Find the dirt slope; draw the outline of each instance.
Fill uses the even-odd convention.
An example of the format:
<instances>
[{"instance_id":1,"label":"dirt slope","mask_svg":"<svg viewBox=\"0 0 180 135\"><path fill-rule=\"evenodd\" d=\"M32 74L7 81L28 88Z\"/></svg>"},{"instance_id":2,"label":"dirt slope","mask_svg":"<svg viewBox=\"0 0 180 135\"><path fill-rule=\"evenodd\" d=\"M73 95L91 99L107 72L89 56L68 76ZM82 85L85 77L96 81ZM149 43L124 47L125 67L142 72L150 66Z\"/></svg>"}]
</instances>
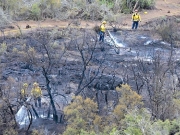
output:
<instances>
[{"instance_id":1,"label":"dirt slope","mask_svg":"<svg viewBox=\"0 0 180 135\"><path fill-rule=\"evenodd\" d=\"M154 10L150 10L146 12L148 12L147 14L141 13L142 18L143 22L145 22L153 19L156 18L167 16L180 15L180 1L178 0L156 0L156 7L155 5L156 9Z\"/></svg>"},{"instance_id":2,"label":"dirt slope","mask_svg":"<svg viewBox=\"0 0 180 135\"><path fill-rule=\"evenodd\" d=\"M156 0L156 5L154 10L145 10L140 12L140 13L142 20L141 25L145 24L147 22L157 18L168 16L180 15L180 1L178 0ZM65 21L51 20L46 20L44 21L22 21L13 23L14 26L14 24L19 25L19 26L24 32L27 31L40 27L67 27L69 23L70 23L72 22L73 25L73 27L77 27L72 21ZM78 27L85 28L92 28L93 26L101 24L99 23L101 22L85 21L81 21L80 26L79 24ZM122 27L129 29L131 28L131 16L130 14L128 15L121 16L123 17L123 24L127 24L126 25ZM15 29L11 29L9 28L5 29L5 33L6 35L9 34L16 33L18 28L15 25ZM28 23L31 27L31 29L25 29L25 28ZM143 12L147 12L146 14Z\"/></svg>"}]
</instances>

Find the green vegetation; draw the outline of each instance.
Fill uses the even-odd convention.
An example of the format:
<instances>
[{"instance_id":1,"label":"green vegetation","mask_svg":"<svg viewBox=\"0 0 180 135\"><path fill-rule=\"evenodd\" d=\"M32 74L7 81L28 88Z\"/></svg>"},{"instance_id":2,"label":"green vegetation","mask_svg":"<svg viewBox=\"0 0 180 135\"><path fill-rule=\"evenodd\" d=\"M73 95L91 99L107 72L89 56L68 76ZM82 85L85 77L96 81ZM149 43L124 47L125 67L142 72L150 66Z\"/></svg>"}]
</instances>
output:
<instances>
[{"instance_id":1,"label":"green vegetation","mask_svg":"<svg viewBox=\"0 0 180 135\"><path fill-rule=\"evenodd\" d=\"M131 90L130 86L124 84L121 88L117 87L116 90L120 93L121 97L119 98L119 102L112 114L104 117L104 116L98 114L97 105L94 101L88 98L84 99L80 96L75 97L72 103L68 106L64 110L68 124L66 129L63 135L75 135L73 134L80 135L133 135L131 134L138 135L164 135L175 134L179 134L180 123L178 119L161 121L163 120L151 120L151 112L144 108L141 108L140 105L142 105L141 96L135 92Z\"/></svg>"},{"instance_id":2,"label":"green vegetation","mask_svg":"<svg viewBox=\"0 0 180 135\"><path fill-rule=\"evenodd\" d=\"M161 39L170 43L174 42L175 40L179 40L178 37L179 33L178 35L178 26L174 23L168 23L168 24L164 22L166 21L161 21L163 22L161 26L157 29L157 33L163 38Z\"/></svg>"},{"instance_id":3,"label":"green vegetation","mask_svg":"<svg viewBox=\"0 0 180 135\"><path fill-rule=\"evenodd\" d=\"M40 20L38 19L40 16L40 9L38 4L36 2L34 5L33 3L31 10L32 14L32 18L35 20Z\"/></svg>"},{"instance_id":4,"label":"green vegetation","mask_svg":"<svg viewBox=\"0 0 180 135\"><path fill-rule=\"evenodd\" d=\"M1 55L6 52L7 48L7 47L6 43L2 43L1 45L0 43L0 55Z\"/></svg>"},{"instance_id":5,"label":"green vegetation","mask_svg":"<svg viewBox=\"0 0 180 135\"><path fill-rule=\"evenodd\" d=\"M47 18L55 18L65 20L63 19L79 18L84 19L99 20L104 19L109 15L114 16L112 15L123 13L131 13L134 9L135 8L142 9L147 8L145 9L150 9L154 7L155 1L153 0L139 0L138 2L135 0L88 0L85 2L82 0L67 1L63 0L40 0L32 2L25 2L21 0L1 0L0 3L0 7L3 11L4 13L9 15L13 17L11 18L17 19L17 18L22 20L26 19L30 19L37 20Z\"/></svg>"}]
</instances>

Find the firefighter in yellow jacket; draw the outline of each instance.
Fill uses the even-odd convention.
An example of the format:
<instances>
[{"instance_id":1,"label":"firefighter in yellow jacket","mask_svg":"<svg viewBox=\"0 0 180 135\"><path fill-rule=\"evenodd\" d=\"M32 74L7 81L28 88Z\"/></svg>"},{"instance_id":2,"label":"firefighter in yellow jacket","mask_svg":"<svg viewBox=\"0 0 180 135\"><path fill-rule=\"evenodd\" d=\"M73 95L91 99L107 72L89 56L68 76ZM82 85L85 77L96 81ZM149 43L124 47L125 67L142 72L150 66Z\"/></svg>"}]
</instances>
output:
<instances>
[{"instance_id":1,"label":"firefighter in yellow jacket","mask_svg":"<svg viewBox=\"0 0 180 135\"><path fill-rule=\"evenodd\" d=\"M134 10L136 11L132 14L132 18L133 24L132 25L132 29L137 29L138 27L139 21L141 21L141 18L138 12L138 10Z\"/></svg>"},{"instance_id":2,"label":"firefighter in yellow jacket","mask_svg":"<svg viewBox=\"0 0 180 135\"><path fill-rule=\"evenodd\" d=\"M100 26L99 38L99 42L100 41L104 42L104 38L106 30L106 21L103 21L101 25Z\"/></svg>"},{"instance_id":3,"label":"firefighter in yellow jacket","mask_svg":"<svg viewBox=\"0 0 180 135\"><path fill-rule=\"evenodd\" d=\"M39 107L37 106L41 107L41 100L42 92L41 88L40 88L38 83L36 82L34 82L33 87L31 91L31 95L33 96L35 104L35 107Z\"/></svg>"},{"instance_id":4,"label":"firefighter in yellow jacket","mask_svg":"<svg viewBox=\"0 0 180 135\"><path fill-rule=\"evenodd\" d=\"M27 93L28 85L29 84L25 83L23 84L23 88L22 88L20 93L21 99L21 100L26 101L27 99L28 94Z\"/></svg>"}]
</instances>

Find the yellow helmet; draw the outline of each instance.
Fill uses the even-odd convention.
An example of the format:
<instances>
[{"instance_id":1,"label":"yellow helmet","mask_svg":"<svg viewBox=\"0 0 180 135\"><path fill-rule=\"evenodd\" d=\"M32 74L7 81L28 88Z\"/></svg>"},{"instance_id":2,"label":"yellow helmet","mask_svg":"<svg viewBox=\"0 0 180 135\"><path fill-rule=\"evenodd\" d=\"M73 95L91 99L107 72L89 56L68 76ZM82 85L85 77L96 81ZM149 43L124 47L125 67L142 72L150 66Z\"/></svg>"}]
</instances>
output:
<instances>
[{"instance_id":1,"label":"yellow helmet","mask_svg":"<svg viewBox=\"0 0 180 135\"><path fill-rule=\"evenodd\" d=\"M29 84L25 83L24 82L23 87L28 87L28 85Z\"/></svg>"},{"instance_id":2,"label":"yellow helmet","mask_svg":"<svg viewBox=\"0 0 180 135\"><path fill-rule=\"evenodd\" d=\"M38 83L36 82L34 82L33 86L38 86Z\"/></svg>"},{"instance_id":3,"label":"yellow helmet","mask_svg":"<svg viewBox=\"0 0 180 135\"><path fill-rule=\"evenodd\" d=\"M102 24L106 24L106 21L103 21Z\"/></svg>"}]
</instances>

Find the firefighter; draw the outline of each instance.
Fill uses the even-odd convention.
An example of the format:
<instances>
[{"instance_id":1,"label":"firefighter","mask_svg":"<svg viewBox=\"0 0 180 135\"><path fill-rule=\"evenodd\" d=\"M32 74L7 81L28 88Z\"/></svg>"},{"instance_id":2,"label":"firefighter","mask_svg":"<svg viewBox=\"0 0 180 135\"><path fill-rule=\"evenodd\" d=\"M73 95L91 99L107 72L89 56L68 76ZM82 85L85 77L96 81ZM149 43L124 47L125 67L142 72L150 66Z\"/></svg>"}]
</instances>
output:
<instances>
[{"instance_id":1,"label":"firefighter","mask_svg":"<svg viewBox=\"0 0 180 135\"><path fill-rule=\"evenodd\" d=\"M38 83L36 82L34 82L33 87L31 91L31 95L33 96L35 104L35 107L38 107L38 105L41 109L41 100L42 92L41 88L40 88Z\"/></svg>"},{"instance_id":2,"label":"firefighter","mask_svg":"<svg viewBox=\"0 0 180 135\"><path fill-rule=\"evenodd\" d=\"M138 10L134 10L136 11L132 14L132 20L133 24L132 25L132 29L137 29L138 27L138 25L141 20L141 18L138 12Z\"/></svg>"},{"instance_id":3,"label":"firefighter","mask_svg":"<svg viewBox=\"0 0 180 135\"><path fill-rule=\"evenodd\" d=\"M27 92L28 86L27 82L26 84L25 82L23 85L23 89L22 87L20 94L21 98L22 101L26 101L28 96Z\"/></svg>"},{"instance_id":4,"label":"firefighter","mask_svg":"<svg viewBox=\"0 0 180 135\"><path fill-rule=\"evenodd\" d=\"M104 42L104 38L106 30L106 21L103 21L101 25L100 26L99 39L100 43L101 41Z\"/></svg>"}]
</instances>

